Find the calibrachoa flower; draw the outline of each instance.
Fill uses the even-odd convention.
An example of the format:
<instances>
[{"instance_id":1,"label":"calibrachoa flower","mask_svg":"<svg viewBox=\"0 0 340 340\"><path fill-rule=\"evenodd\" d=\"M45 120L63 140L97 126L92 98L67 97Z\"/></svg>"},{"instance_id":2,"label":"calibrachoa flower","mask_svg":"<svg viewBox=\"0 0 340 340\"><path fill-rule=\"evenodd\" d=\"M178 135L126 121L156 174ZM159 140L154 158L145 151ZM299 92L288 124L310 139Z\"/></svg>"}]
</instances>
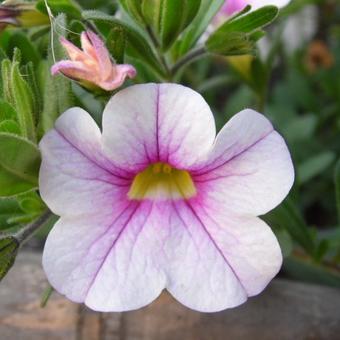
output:
<instances>
[{"instance_id":1,"label":"calibrachoa flower","mask_svg":"<svg viewBox=\"0 0 340 340\"><path fill-rule=\"evenodd\" d=\"M247 5L251 5L252 9L253 10L269 5L273 5L281 8L287 5L291 0L226 0L218 13L215 18L215 24L219 24L223 22L233 15L243 10Z\"/></svg>"},{"instance_id":2,"label":"calibrachoa flower","mask_svg":"<svg viewBox=\"0 0 340 340\"><path fill-rule=\"evenodd\" d=\"M82 50L64 38L59 39L69 56L70 60L63 60L56 63L51 70L53 75L61 73L68 77L81 82L86 87L93 87L93 85L97 86L107 91L111 91L116 89L122 85L127 77L132 78L136 76L136 69L131 65L126 64L118 65L113 63L103 41L94 33L91 31L81 33L81 40Z\"/></svg>"},{"instance_id":3,"label":"calibrachoa flower","mask_svg":"<svg viewBox=\"0 0 340 340\"><path fill-rule=\"evenodd\" d=\"M287 194L293 183L294 172L289 152L283 139L264 116L250 109L242 111L233 117L215 138L214 119L209 107L202 97L191 89L175 84L145 84L130 87L116 94L109 102L104 111L102 133L88 113L79 108L68 109L57 121L55 127L41 140L42 162L40 177L40 190L42 197L54 213L61 216L49 235L44 250L43 265L50 282L59 292L76 302L83 302L92 309L100 311L124 311L139 308L150 303L166 288L178 301L195 310L212 312L234 307L246 301L247 297L260 293L280 269L282 257L279 245L270 228L256 216L264 214L279 204Z\"/></svg>"}]
</instances>

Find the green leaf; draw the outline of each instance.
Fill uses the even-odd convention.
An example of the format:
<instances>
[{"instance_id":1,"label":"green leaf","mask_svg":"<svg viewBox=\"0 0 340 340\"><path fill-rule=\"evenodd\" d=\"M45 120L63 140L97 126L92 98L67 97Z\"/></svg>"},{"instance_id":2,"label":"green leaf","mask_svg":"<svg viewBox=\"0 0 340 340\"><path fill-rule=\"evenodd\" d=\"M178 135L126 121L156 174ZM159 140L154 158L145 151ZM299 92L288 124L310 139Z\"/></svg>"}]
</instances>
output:
<instances>
[{"instance_id":1,"label":"green leaf","mask_svg":"<svg viewBox=\"0 0 340 340\"><path fill-rule=\"evenodd\" d=\"M11 35L9 42L8 50L12 52L15 48L17 48L21 51L22 59L22 63L25 64L29 62L32 62L36 66L41 58L34 44L32 44L27 35L22 32L15 32L15 33Z\"/></svg>"},{"instance_id":2,"label":"green leaf","mask_svg":"<svg viewBox=\"0 0 340 340\"><path fill-rule=\"evenodd\" d=\"M46 207L37 193L32 191L25 194L21 194L14 198L0 198L0 230L3 230L17 228L22 224L26 224L31 222L40 216L46 209Z\"/></svg>"},{"instance_id":3,"label":"green leaf","mask_svg":"<svg viewBox=\"0 0 340 340\"><path fill-rule=\"evenodd\" d=\"M3 48L4 47L0 46L0 58L0 62L3 62L1 61L7 58L7 57L6 53ZM0 44L1 46L1 41L0 39Z\"/></svg>"},{"instance_id":4,"label":"green leaf","mask_svg":"<svg viewBox=\"0 0 340 340\"><path fill-rule=\"evenodd\" d=\"M17 199L17 200L22 211L27 214L32 214L40 216L46 209L45 205L38 194L35 192L30 192L24 195L20 195Z\"/></svg>"},{"instance_id":5,"label":"green leaf","mask_svg":"<svg viewBox=\"0 0 340 340\"><path fill-rule=\"evenodd\" d=\"M3 89L4 99L12 105L16 112L18 124L19 124L22 136L29 139L34 142L36 141L36 135L34 119L34 103L32 91L27 83L23 78L20 72L19 66L18 55L15 51L12 63L8 59L2 61L2 80L4 87Z\"/></svg>"},{"instance_id":6,"label":"green leaf","mask_svg":"<svg viewBox=\"0 0 340 340\"><path fill-rule=\"evenodd\" d=\"M62 13L75 19L80 19L81 17L81 9L79 5L74 1L68 0L47 0L48 5L55 16ZM37 2L36 9L45 14L48 14L46 9L45 2L44 0L41 0Z\"/></svg>"},{"instance_id":7,"label":"green leaf","mask_svg":"<svg viewBox=\"0 0 340 340\"><path fill-rule=\"evenodd\" d=\"M206 46L209 52L227 55L239 55L252 53L256 41L263 36L263 32L260 29L274 20L278 13L278 9L274 6L266 6L240 17L233 18L222 25L213 33L211 35L206 42Z\"/></svg>"},{"instance_id":8,"label":"green leaf","mask_svg":"<svg viewBox=\"0 0 340 340\"><path fill-rule=\"evenodd\" d=\"M22 211L16 199L12 198L3 198L1 199L0 200L0 230L5 230L11 228L12 228L16 225L11 224L8 220L12 217L18 215L22 213Z\"/></svg>"},{"instance_id":9,"label":"green leaf","mask_svg":"<svg viewBox=\"0 0 340 340\"><path fill-rule=\"evenodd\" d=\"M317 126L318 120L315 114L307 114L306 115L295 117L289 120L283 128L282 132L286 139L291 143L297 142L311 138Z\"/></svg>"},{"instance_id":10,"label":"green leaf","mask_svg":"<svg viewBox=\"0 0 340 340\"><path fill-rule=\"evenodd\" d=\"M58 82L60 78L58 74L54 80L50 73L50 68L53 64L52 58L53 57L49 56L48 61L44 61L40 63L38 70L40 80L41 88L43 91L42 95L43 97L43 108L39 118L38 129L39 139L48 131L54 126L54 122L60 114L57 96L56 82Z\"/></svg>"},{"instance_id":11,"label":"green leaf","mask_svg":"<svg viewBox=\"0 0 340 340\"><path fill-rule=\"evenodd\" d=\"M147 24L149 26L156 32L160 32L161 16L161 12L163 4L163 0L141 0L143 1L138 1L142 4L140 6L141 12L141 17L143 25Z\"/></svg>"},{"instance_id":12,"label":"green leaf","mask_svg":"<svg viewBox=\"0 0 340 340\"><path fill-rule=\"evenodd\" d=\"M138 0L119 0L119 2L125 11L126 12L138 23L144 26L146 24L145 23L142 12L142 2L144 1ZM158 1L156 0L149 0L149 3L153 5Z\"/></svg>"},{"instance_id":13,"label":"green leaf","mask_svg":"<svg viewBox=\"0 0 340 340\"><path fill-rule=\"evenodd\" d=\"M16 120L17 118L17 114L15 110L12 105L5 101L0 98L0 121L6 120L8 119L12 120Z\"/></svg>"},{"instance_id":14,"label":"green leaf","mask_svg":"<svg viewBox=\"0 0 340 340\"><path fill-rule=\"evenodd\" d=\"M330 244L329 244L328 240L321 240L318 245L315 251L313 258L316 262L321 262L327 253L330 248Z\"/></svg>"},{"instance_id":15,"label":"green leaf","mask_svg":"<svg viewBox=\"0 0 340 340\"><path fill-rule=\"evenodd\" d=\"M279 242L283 257L285 258L289 256L292 252L294 247L293 244L292 238L288 232L284 229L278 229L280 230L275 230L275 234Z\"/></svg>"},{"instance_id":16,"label":"green leaf","mask_svg":"<svg viewBox=\"0 0 340 340\"><path fill-rule=\"evenodd\" d=\"M12 134L0 133L0 197L5 197L17 195L37 188L38 184L38 176L40 164L40 154L38 148L32 143L18 136Z\"/></svg>"},{"instance_id":17,"label":"green leaf","mask_svg":"<svg viewBox=\"0 0 340 340\"><path fill-rule=\"evenodd\" d=\"M12 66L11 76L12 96L14 100L14 105L16 109L18 116L18 120L24 137L26 137L32 141L36 141L36 135L34 119L34 105L33 94L30 88L27 83L23 78L20 72L18 63L14 63Z\"/></svg>"},{"instance_id":18,"label":"green leaf","mask_svg":"<svg viewBox=\"0 0 340 340\"><path fill-rule=\"evenodd\" d=\"M15 106L13 104L14 100L12 97L11 84L11 61L8 59L4 59L1 63L1 74L2 92L2 96L6 102L11 103L9 104L13 107Z\"/></svg>"},{"instance_id":19,"label":"green leaf","mask_svg":"<svg viewBox=\"0 0 340 340\"><path fill-rule=\"evenodd\" d=\"M19 244L17 240L13 237L11 236L7 236L9 237L4 237L0 239L0 281L3 279L13 265L15 261L15 257L16 257L19 246Z\"/></svg>"},{"instance_id":20,"label":"green leaf","mask_svg":"<svg viewBox=\"0 0 340 340\"><path fill-rule=\"evenodd\" d=\"M27 77L27 82L29 85L31 89L33 96L33 114L34 124L37 125L42 109L43 105L43 101L38 84L37 76L32 62L30 62L23 68Z\"/></svg>"},{"instance_id":21,"label":"green leaf","mask_svg":"<svg viewBox=\"0 0 340 340\"><path fill-rule=\"evenodd\" d=\"M298 181L301 185L309 181L316 176L320 174L328 168L334 161L336 156L332 151L326 151L319 154L308 159L301 164L297 167Z\"/></svg>"},{"instance_id":22,"label":"green leaf","mask_svg":"<svg viewBox=\"0 0 340 340\"><path fill-rule=\"evenodd\" d=\"M336 199L336 203L338 216L339 226L340 224L340 158L336 164L334 173L335 191Z\"/></svg>"},{"instance_id":23,"label":"green leaf","mask_svg":"<svg viewBox=\"0 0 340 340\"><path fill-rule=\"evenodd\" d=\"M301 257L291 256L284 261L284 272L293 278L307 282L322 284L334 287L340 287L340 276L339 272L334 269L323 266L320 264L312 262L310 259Z\"/></svg>"},{"instance_id":24,"label":"green leaf","mask_svg":"<svg viewBox=\"0 0 340 340\"><path fill-rule=\"evenodd\" d=\"M285 229L298 244L305 249L306 252L312 256L314 255L316 246L315 241L313 237L311 229L307 226L301 214L297 208L294 204L290 199L286 199L281 205L269 213L265 215L264 219L272 226L281 229Z\"/></svg>"},{"instance_id":25,"label":"green leaf","mask_svg":"<svg viewBox=\"0 0 340 340\"><path fill-rule=\"evenodd\" d=\"M148 41L136 30L130 26L113 17L97 11L83 11L83 18L86 20L91 20L98 24L98 23L103 24L108 26L109 30L117 27L122 29L125 31L127 42L127 52L132 54L133 57L136 56L160 75L164 77L165 73L158 60L150 46Z\"/></svg>"},{"instance_id":26,"label":"green leaf","mask_svg":"<svg viewBox=\"0 0 340 340\"><path fill-rule=\"evenodd\" d=\"M20 135L20 128L17 122L13 120L11 120L7 119L9 120L4 120L0 122L0 132L4 132L13 134L21 136Z\"/></svg>"},{"instance_id":27,"label":"green leaf","mask_svg":"<svg viewBox=\"0 0 340 340\"><path fill-rule=\"evenodd\" d=\"M275 19L278 14L278 8L274 6L266 6L253 11L246 15L228 21L219 27L212 35L213 37L217 33L224 33L239 32L248 33L252 32L269 24Z\"/></svg>"},{"instance_id":28,"label":"green leaf","mask_svg":"<svg viewBox=\"0 0 340 340\"><path fill-rule=\"evenodd\" d=\"M157 8L160 8L158 15L159 17L158 22L156 27L153 27L160 38L160 42L163 50L167 50L174 43L177 38L183 31L191 22L197 14L198 11L201 4L201 0L158 0L158 4ZM145 0L144 3L149 1ZM156 15L158 13L153 13Z\"/></svg>"},{"instance_id":29,"label":"green leaf","mask_svg":"<svg viewBox=\"0 0 340 340\"><path fill-rule=\"evenodd\" d=\"M230 33L218 33L214 35L214 39L209 39L206 43L207 50L212 53L220 54L226 56L234 56L248 54L254 54L254 48L255 44L250 40L248 35L241 32L232 32Z\"/></svg>"},{"instance_id":30,"label":"green leaf","mask_svg":"<svg viewBox=\"0 0 340 340\"><path fill-rule=\"evenodd\" d=\"M201 36L207 29L209 24L223 4L225 0L201 0L201 4L198 12L194 19L188 28L183 34L183 37L175 44L174 48L175 60L187 53L194 46Z\"/></svg>"},{"instance_id":31,"label":"green leaf","mask_svg":"<svg viewBox=\"0 0 340 340\"><path fill-rule=\"evenodd\" d=\"M40 114L38 127L39 137L41 137L54 126L54 124L59 115L74 105L74 97L72 93L71 82L69 79L61 75L52 76L50 72L51 67L54 63L52 55L52 46L49 47L48 60L40 63L38 71L39 75L40 87L43 91L42 95L43 97L43 106ZM61 45L57 36L55 36L53 41L54 55L58 61L65 58L65 52ZM59 15L55 20L55 24L59 27L66 27L66 19L64 15ZM59 32L60 35L65 36L67 30L65 29Z\"/></svg>"},{"instance_id":32,"label":"green leaf","mask_svg":"<svg viewBox=\"0 0 340 340\"><path fill-rule=\"evenodd\" d=\"M110 30L110 32L108 36L107 35L106 45L109 51L117 64L123 64L124 62L124 58L126 43L126 35L124 29L121 27L115 27Z\"/></svg>"},{"instance_id":33,"label":"green leaf","mask_svg":"<svg viewBox=\"0 0 340 340\"><path fill-rule=\"evenodd\" d=\"M13 225L23 225L28 223L35 219L37 215L33 214L26 214L20 213L22 214L15 215L9 218L8 219L8 223L12 224Z\"/></svg>"}]
</instances>

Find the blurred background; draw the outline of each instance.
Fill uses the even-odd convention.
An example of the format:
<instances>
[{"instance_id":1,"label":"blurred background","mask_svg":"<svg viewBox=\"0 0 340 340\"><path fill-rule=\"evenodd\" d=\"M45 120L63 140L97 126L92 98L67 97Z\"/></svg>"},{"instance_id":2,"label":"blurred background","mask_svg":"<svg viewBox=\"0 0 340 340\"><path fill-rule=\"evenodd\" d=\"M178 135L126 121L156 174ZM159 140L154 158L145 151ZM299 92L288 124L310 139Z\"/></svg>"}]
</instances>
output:
<instances>
[{"instance_id":1,"label":"blurred background","mask_svg":"<svg viewBox=\"0 0 340 340\"><path fill-rule=\"evenodd\" d=\"M247 107L253 108L269 117L278 131L285 137L293 158L296 171L296 182L287 199L278 207L268 214L262 217L272 228L280 242L284 256L284 264L278 278L317 284L323 287L340 287L340 8L338 0L292 0L290 4L282 10L273 24L266 28L267 35L258 42L255 56L207 56L196 61L182 71L175 80L191 87L201 93L208 102L214 112L218 128L222 127L234 114ZM21 65L31 62L41 70L39 77L48 72L47 65L39 66L41 61L49 58L48 53L49 35L40 30L26 31L20 28L11 28L0 31L0 60L14 57L14 47L21 49ZM5 232L19 230L21 226L35 219L45 208L37 193L32 192L10 200L0 200L0 231ZM105 98L90 93L75 83L71 83L71 89L74 103L87 109L99 123ZM41 252L48 232L57 218L55 216L24 245L26 251ZM109 14L115 14L118 7L116 1L96 0L78 0L83 9L97 9ZM140 71L135 82L155 81L153 75ZM81 29L81 24L75 20L69 30ZM8 109L1 99L0 114ZM38 88L37 93L44 97L43 90Z\"/></svg>"}]
</instances>

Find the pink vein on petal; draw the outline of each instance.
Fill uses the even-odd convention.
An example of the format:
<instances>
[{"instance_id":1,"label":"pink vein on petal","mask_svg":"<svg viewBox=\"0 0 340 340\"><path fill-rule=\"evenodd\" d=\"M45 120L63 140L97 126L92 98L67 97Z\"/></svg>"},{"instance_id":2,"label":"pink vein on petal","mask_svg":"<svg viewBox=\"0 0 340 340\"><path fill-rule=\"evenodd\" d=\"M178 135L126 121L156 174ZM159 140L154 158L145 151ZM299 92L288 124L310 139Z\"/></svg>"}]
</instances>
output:
<instances>
[{"instance_id":1,"label":"pink vein on petal","mask_svg":"<svg viewBox=\"0 0 340 340\"><path fill-rule=\"evenodd\" d=\"M200 177L199 176L207 174L223 166L232 161L258 144L268 137L270 134L274 132L274 129L273 129L267 133L249 146L244 149L230 158L222 162L223 163L214 166L214 164L219 159L223 157L224 153L219 156L215 159L213 161L211 164L207 164L203 166L199 169L195 169L191 171L194 176ZM215 167L212 168L208 168L212 165Z\"/></svg>"}]
</instances>

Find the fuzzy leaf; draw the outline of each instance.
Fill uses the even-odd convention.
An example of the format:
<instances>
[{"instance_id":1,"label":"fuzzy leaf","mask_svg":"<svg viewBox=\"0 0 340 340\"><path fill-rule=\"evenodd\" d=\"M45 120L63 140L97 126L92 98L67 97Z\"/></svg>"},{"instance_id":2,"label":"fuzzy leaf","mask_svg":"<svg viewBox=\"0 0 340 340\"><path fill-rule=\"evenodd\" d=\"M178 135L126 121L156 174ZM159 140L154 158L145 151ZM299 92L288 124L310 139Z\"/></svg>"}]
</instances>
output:
<instances>
[{"instance_id":1,"label":"fuzzy leaf","mask_svg":"<svg viewBox=\"0 0 340 340\"><path fill-rule=\"evenodd\" d=\"M8 119L6 120L0 121L0 132L4 132L13 134L18 135L20 135L20 128L17 122L13 120Z\"/></svg>"},{"instance_id":2,"label":"fuzzy leaf","mask_svg":"<svg viewBox=\"0 0 340 340\"><path fill-rule=\"evenodd\" d=\"M206 42L207 51L224 55L239 55L251 53L254 47L255 42L261 38L264 34L261 28L267 25L274 20L278 13L278 9L274 6L265 6L246 15L232 19L222 25L213 33L211 35Z\"/></svg>"},{"instance_id":3,"label":"fuzzy leaf","mask_svg":"<svg viewBox=\"0 0 340 340\"><path fill-rule=\"evenodd\" d=\"M50 70L53 64L52 51L52 46L49 47L48 60L40 63L38 71L39 71L39 76L40 86L43 90L42 96L43 98L43 104L39 119L38 129L39 137L41 137L54 126L54 123L58 116L71 107L74 106L74 97L72 93L71 81L65 77L61 75L52 76ZM53 46L54 55L58 61L59 60L65 59L65 53L57 37L54 37ZM66 27L66 19L64 15L59 15L55 20L56 25L59 27ZM63 30L58 33L65 36L66 32L67 31Z\"/></svg>"},{"instance_id":4,"label":"fuzzy leaf","mask_svg":"<svg viewBox=\"0 0 340 340\"><path fill-rule=\"evenodd\" d=\"M0 133L0 197L4 197L13 196L37 188L38 182L38 176L40 164L40 154L38 148L31 142L13 134L4 133Z\"/></svg>"},{"instance_id":5,"label":"fuzzy leaf","mask_svg":"<svg viewBox=\"0 0 340 340\"><path fill-rule=\"evenodd\" d=\"M223 4L225 0L201 0L201 4L198 12L194 19L188 28L183 34L182 38L175 44L174 49L175 59L179 58L189 51L194 46L201 36L207 29L209 24Z\"/></svg>"},{"instance_id":6,"label":"fuzzy leaf","mask_svg":"<svg viewBox=\"0 0 340 340\"><path fill-rule=\"evenodd\" d=\"M15 109L17 121L20 127L21 135L24 137L29 139L34 142L36 141L36 133L34 119L34 103L32 91L27 83L23 78L20 72L18 58L18 54L14 53L13 62L7 59L2 61L2 73L3 91L4 99Z\"/></svg>"},{"instance_id":7,"label":"fuzzy leaf","mask_svg":"<svg viewBox=\"0 0 340 340\"><path fill-rule=\"evenodd\" d=\"M0 121L6 120L8 119L12 120L16 120L17 118L17 114L15 110L12 105L11 105L7 102L1 99L0 100Z\"/></svg>"},{"instance_id":8,"label":"fuzzy leaf","mask_svg":"<svg viewBox=\"0 0 340 340\"><path fill-rule=\"evenodd\" d=\"M25 64L29 62L31 62L35 65L37 65L41 57L40 56L37 50L36 45L32 44L32 43L28 37L27 34L18 31L11 35L9 41L8 51L12 52L15 48L17 48L21 51L22 59L22 63Z\"/></svg>"},{"instance_id":9,"label":"fuzzy leaf","mask_svg":"<svg viewBox=\"0 0 340 340\"><path fill-rule=\"evenodd\" d=\"M75 19L80 19L81 17L81 9L78 4L74 1L70 0L48 0L47 2L52 12L55 16L62 13ZM44 0L41 0L37 2L36 8L41 12L45 14L47 14L47 12Z\"/></svg>"},{"instance_id":10,"label":"fuzzy leaf","mask_svg":"<svg viewBox=\"0 0 340 340\"><path fill-rule=\"evenodd\" d=\"M126 43L126 37L124 29L121 27L114 27L110 32L108 36L106 41L106 45L109 51L117 64L123 64L124 62L124 58Z\"/></svg>"},{"instance_id":11,"label":"fuzzy leaf","mask_svg":"<svg viewBox=\"0 0 340 340\"><path fill-rule=\"evenodd\" d=\"M3 198L1 199L0 200L0 230L5 230L13 227L16 226L10 223L9 224L9 219L14 216L18 215L22 213L22 211L19 204L17 200L13 198Z\"/></svg>"},{"instance_id":12,"label":"fuzzy leaf","mask_svg":"<svg viewBox=\"0 0 340 340\"><path fill-rule=\"evenodd\" d=\"M119 2L125 11L126 12L138 23L142 25L146 24L145 23L142 13L142 1L140 0L119 0ZM155 0L149 0L150 4L154 4Z\"/></svg>"}]
</instances>

